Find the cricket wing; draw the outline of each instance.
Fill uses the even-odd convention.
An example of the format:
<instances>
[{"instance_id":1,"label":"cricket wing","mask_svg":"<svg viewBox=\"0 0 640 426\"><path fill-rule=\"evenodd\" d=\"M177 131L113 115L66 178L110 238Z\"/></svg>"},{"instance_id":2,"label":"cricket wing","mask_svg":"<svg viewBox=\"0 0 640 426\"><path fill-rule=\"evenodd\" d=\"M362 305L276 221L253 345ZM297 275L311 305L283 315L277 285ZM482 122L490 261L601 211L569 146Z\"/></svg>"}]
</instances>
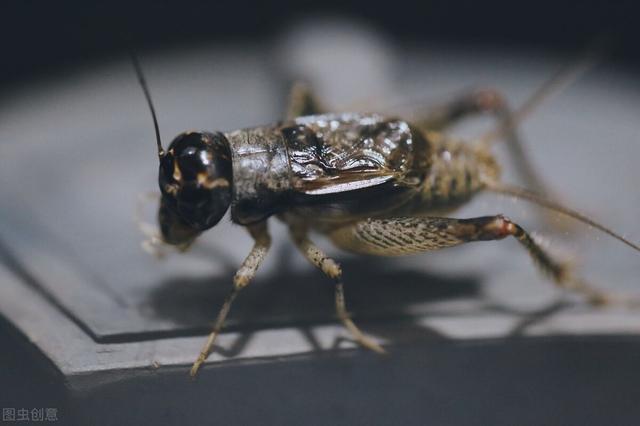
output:
<instances>
[{"instance_id":1,"label":"cricket wing","mask_svg":"<svg viewBox=\"0 0 640 426\"><path fill-rule=\"evenodd\" d=\"M294 189L299 193L310 195L322 195L344 193L350 193L384 185L406 186L410 184L414 155L414 136L408 124L400 120L390 119L375 115L345 114L326 114L316 116L300 117L295 122L282 129L287 145Z\"/></svg>"}]
</instances>

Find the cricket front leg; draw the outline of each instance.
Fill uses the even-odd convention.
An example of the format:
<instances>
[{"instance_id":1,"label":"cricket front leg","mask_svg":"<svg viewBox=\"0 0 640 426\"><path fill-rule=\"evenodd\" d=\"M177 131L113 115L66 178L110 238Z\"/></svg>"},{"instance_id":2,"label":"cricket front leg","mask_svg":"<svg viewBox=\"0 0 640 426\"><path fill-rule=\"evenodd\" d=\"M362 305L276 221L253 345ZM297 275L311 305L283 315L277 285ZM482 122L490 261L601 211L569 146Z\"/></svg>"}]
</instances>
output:
<instances>
[{"instance_id":1,"label":"cricket front leg","mask_svg":"<svg viewBox=\"0 0 640 426\"><path fill-rule=\"evenodd\" d=\"M384 348L363 333L355 324L347 311L344 293L344 288L342 280L342 271L340 265L335 261L329 257L308 238L306 230L300 229L291 229L291 235L294 243L307 260L323 272L327 276L333 280L335 284L335 302L337 315L343 324L351 334L354 340L362 346L378 353L385 353Z\"/></svg>"},{"instance_id":2,"label":"cricket front leg","mask_svg":"<svg viewBox=\"0 0 640 426\"><path fill-rule=\"evenodd\" d=\"M212 331L199 356L191 368L190 375L194 378L200 367L208 357L218 335L223 327L226 318L231 307L232 303L242 289L248 285L255 275L258 268L266 256L271 244L271 240L266 221L247 227L249 232L254 240L254 246L235 275L233 281L233 285L232 289L226 298L219 312Z\"/></svg>"},{"instance_id":3,"label":"cricket front leg","mask_svg":"<svg viewBox=\"0 0 640 426\"><path fill-rule=\"evenodd\" d=\"M514 237L527 251L539 268L559 286L583 294L590 303L598 305L612 301L606 294L593 288L585 282L572 274L568 263L558 260L548 252L528 233L519 225L500 215L464 219L429 217L412 217L365 220L333 231L329 236L335 244L343 249L358 253L383 256L396 256L413 254L450 247L470 242L499 240L509 236Z\"/></svg>"}]
</instances>

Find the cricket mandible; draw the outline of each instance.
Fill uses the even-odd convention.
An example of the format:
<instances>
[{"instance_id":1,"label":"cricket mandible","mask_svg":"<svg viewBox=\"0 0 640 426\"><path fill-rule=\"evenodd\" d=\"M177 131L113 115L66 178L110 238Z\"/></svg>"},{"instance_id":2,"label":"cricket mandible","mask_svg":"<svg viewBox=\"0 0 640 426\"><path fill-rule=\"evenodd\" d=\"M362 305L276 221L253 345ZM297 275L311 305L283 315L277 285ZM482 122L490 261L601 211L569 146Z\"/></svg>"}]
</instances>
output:
<instances>
[{"instance_id":1,"label":"cricket mandible","mask_svg":"<svg viewBox=\"0 0 640 426\"><path fill-rule=\"evenodd\" d=\"M544 85L518 110L511 111L501 95L495 90L470 91L444 104L436 106L412 122L373 113L326 113L307 85L295 84L292 90L285 120L272 125L227 132L186 132L178 135L165 150L162 145L156 115L147 84L135 55L133 63L153 118L159 162L159 184L161 195L158 217L160 232L148 232L150 245L169 244L185 250L200 234L216 225L229 209L232 222L246 228L255 243L233 278L233 285L219 312L212 331L189 373L194 377L207 358L236 296L250 283L268 252L271 242L267 226L268 219L274 215L288 226L292 241L304 257L335 283L335 305L338 317L357 343L380 354L385 349L355 326L347 311L340 265L314 244L308 236L311 231L326 235L335 246L354 253L381 256L397 256L415 254L477 241L491 241L513 236L539 267L557 286L581 293L593 304L609 303L613 298L593 287L572 271L568 263L555 257L521 226L500 214L463 219L447 217L450 213L482 191L501 193L524 199L591 225L640 252L638 245L583 215L551 199L523 152L514 126L543 96L575 77L576 66L558 74ZM466 117L487 113L495 116L500 124L495 130L471 142L451 137L445 131ZM500 181L500 166L491 151L491 140L504 139L529 189L506 184Z\"/></svg>"}]
</instances>

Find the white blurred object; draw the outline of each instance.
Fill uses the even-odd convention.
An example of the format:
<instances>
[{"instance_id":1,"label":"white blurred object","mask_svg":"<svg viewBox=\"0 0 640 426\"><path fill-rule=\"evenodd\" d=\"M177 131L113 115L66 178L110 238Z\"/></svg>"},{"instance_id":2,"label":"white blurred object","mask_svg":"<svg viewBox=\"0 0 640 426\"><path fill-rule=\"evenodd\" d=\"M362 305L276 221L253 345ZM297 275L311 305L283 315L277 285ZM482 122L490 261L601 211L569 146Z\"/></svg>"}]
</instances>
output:
<instances>
[{"instance_id":1,"label":"white blurred object","mask_svg":"<svg viewBox=\"0 0 640 426\"><path fill-rule=\"evenodd\" d=\"M344 106L364 98L377 98L382 99L391 94L396 62L394 51L382 35L370 27L360 23L332 18L322 20L302 21L286 33L277 47L280 67L284 75L304 80L311 84L321 99L328 99L339 107Z\"/></svg>"}]
</instances>

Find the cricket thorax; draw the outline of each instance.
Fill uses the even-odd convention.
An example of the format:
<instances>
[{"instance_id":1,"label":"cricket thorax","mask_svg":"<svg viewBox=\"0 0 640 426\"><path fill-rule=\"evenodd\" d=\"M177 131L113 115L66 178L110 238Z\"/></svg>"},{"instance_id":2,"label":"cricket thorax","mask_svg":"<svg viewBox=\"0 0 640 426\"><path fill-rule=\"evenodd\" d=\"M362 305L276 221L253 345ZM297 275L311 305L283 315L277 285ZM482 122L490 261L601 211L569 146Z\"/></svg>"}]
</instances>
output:
<instances>
[{"instance_id":1,"label":"cricket thorax","mask_svg":"<svg viewBox=\"0 0 640 426\"><path fill-rule=\"evenodd\" d=\"M257 222L276 213L282 209L290 189L290 170L286 147L281 133L277 128L265 127L251 129L239 130L226 134L232 153L233 185L231 211L232 220L237 223L245 225Z\"/></svg>"}]
</instances>

